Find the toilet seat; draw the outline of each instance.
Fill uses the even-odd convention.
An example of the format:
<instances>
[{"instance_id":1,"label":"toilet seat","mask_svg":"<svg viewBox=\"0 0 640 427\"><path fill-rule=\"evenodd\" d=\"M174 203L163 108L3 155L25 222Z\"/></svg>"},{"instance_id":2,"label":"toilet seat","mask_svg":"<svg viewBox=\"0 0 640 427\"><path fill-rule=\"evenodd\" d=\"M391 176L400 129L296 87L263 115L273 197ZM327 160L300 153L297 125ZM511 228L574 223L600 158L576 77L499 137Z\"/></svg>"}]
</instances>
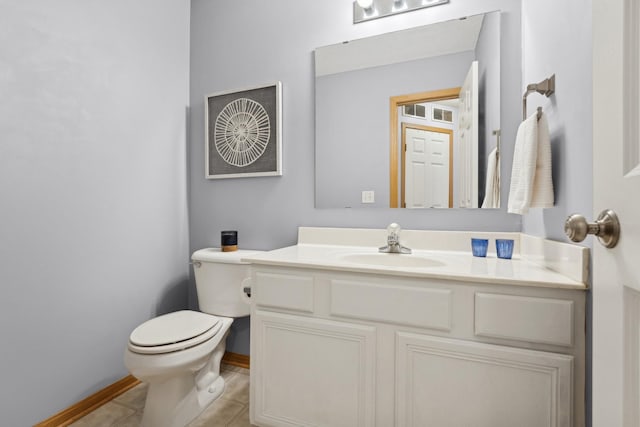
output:
<instances>
[{"instance_id":1,"label":"toilet seat","mask_svg":"<svg viewBox=\"0 0 640 427\"><path fill-rule=\"evenodd\" d=\"M182 310L157 317L149 320L134 329L129 338L128 348L134 353L147 354L161 354L184 350L202 343L214 337L219 332L223 325L220 319L212 315L190 310Z\"/></svg>"}]
</instances>

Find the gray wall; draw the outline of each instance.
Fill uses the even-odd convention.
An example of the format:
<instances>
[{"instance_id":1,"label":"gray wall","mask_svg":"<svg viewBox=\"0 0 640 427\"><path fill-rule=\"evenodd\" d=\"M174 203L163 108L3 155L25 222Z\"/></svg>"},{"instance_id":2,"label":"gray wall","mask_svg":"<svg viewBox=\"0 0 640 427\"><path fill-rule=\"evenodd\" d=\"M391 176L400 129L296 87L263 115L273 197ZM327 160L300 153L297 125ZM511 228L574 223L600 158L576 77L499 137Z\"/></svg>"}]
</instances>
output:
<instances>
[{"instance_id":1,"label":"gray wall","mask_svg":"<svg viewBox=\"0 0 640 427\"><path fill-rule=\"evenodd\" d=\"M528 114L532 114L537 106L542 106L548 118L551 138L555 200L555 207L548 209L533 209L523 217L523 232L561 241L568 241L563 232L564 219L575 211L593 220L591 213L594 209L592 190L593 185L592 126L592 31L591 0L568 0L560 2L552 0L542 0L535 2L523 2L523 93L528 83L536 83L556 73L556 93L549 98L536 94L529 95L527 103ZM591 358L592 304L591 293L587 292L587 333L586 354L587 364L586 425L591 426ZM594 238L587 238L581 245L592 247ZM596 212L607 207L596 207Z\"/></svg>"},{"instance_id":2,"label":"gray wall","mask_svg":"<svg viewBox=\"0 0 640 427\"><path fill-rule=\"evenodd\" d=\"M519 67L521 60L521 3L510 0L459 0L445 5L356 25L352 25L352 2L342 0L331 0L312 2L293 0L270 2L247 0L228 2L192 0L191 41L191 105L189 150L190 208L190 250L219 245L219 232L224 229L238 229L241 248L270 249L295 244L297 237L297 227L302 225L381 228L396 220L405 228L430 229L519 231L521 227L521 218L501 210L467 210L335 209L314 209L314 82L313 51L317 47L405 28L496 10L502 10L502 65L504 77L501 90L502 128L505 139L514 139L519 121L521 78ZM204 168L204 96L210 93L279 81L283 82L283 177L206 180ZM228 350L248 354L248 319L235 322ZM512 145L504 149L505 161L512 158ZM197 306L193 284L190 295L191 306Z\"/></svg>"},{"instance_id":3,"label":"gray wall","mask_svg":"<svg viewBox=\"0 0 640 427\"><path fill-rule=\"evenodd\" d=\"M323 76L316 78L316 144L315 176L316 206L320 208L359 207L389 207L389 98L393 96L444 89L461 85L475 56L473 51L460 53ZM362 190L375 190L375 204L362 206L361 201Z\"/></svg>"},{"instance_id":4,"label":"gray wall","mask_svg":"<svg viewBox=\"0 0 640 427\"><path fill-rule=\"evenodd\" d=\"M536 94L528 95L528 114L532 114L538 105L542 106L548 117L551 138L555 197L555 206L550 209L532 209L529 214L523 217L523 232L566 242L563 229L564 221L568 215L577 212L590 217L592 209L592 95L591 0L567 0L560 2L552 0L543 0L535 2L523 2L523 93L527 84L536 83L556 73L556 93L549 98ZM592 239L588 238L584 244L590 247Z\"/></svg>"},{"instance_id":5,"label":"gray wall","mask_svg":"<svg viewBox=\"0 0 640 427\"><path fill-rule=\"evenodd\" d=\"M130 331L138 324L156 314L187 306L188 252L186 185L186 108L188 100L189 2L170 0L61 1L27 0L0 3L0 266L0 322L2 334L0 374L0 425L25 426L41 421L127 375L122 357Z\"/></svg>"}]
</instances>

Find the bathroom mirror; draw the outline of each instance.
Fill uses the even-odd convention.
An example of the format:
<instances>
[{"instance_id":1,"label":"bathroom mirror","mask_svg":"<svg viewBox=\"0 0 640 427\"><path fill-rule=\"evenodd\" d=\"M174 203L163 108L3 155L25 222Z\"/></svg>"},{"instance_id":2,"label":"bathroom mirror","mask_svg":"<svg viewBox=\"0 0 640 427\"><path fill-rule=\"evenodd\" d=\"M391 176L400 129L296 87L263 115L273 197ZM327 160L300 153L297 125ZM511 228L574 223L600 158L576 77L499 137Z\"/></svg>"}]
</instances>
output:
<instances>
[{"instance_id":1,"label":"bathroom mirror","mask_svg":"<svg viewBox=\"0 0 640 427\"><path fill-rule=\"evenodd\" d=\"M480 208L485 200L488 160L499 148L500 110L500 12L492 12L318 48L315 52L316 118L316 208L402 207L411 208Z\"/></svg>"}]
</instances>

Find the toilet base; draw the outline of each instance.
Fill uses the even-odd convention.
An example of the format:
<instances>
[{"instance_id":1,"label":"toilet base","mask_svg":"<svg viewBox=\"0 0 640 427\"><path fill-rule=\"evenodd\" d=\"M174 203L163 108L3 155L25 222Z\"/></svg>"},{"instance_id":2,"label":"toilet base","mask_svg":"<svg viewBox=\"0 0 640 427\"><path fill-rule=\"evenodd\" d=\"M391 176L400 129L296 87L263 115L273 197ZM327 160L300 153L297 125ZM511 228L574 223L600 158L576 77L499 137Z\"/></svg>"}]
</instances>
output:
<instances>
[{"instance_id":1,"label":"toilet base","mask_svg":"<svg viewBox=\"0 0 640 427\"><path fill-rule=\"evenodd\" d=\"M125 364L133 375L149 385L141 423L141 427L184 427L199 415L224 392L225 382L220 373L220 364L226 348L225 340L233 319L227 318L220 318L223 323L220 333L209 341L186 350L163 354L153 354L149 355L132 353L128 348L125 352Z\"/></svg>"},{"instance_id":2,"label":"toilet base","mask_svg":"<svg viewBox=\"0 0 640 427\"><path fill-rule=\"evenodd\" d=\"M176 399L175 397L170 401L166 399L166 394L162 389L163 384L157 384L149 388L142 418L141 427L184 427L192 421L199 415L224 392L225 384L224 378L218 376L213 382L210 387L204 390L198 390L193 387L192 381L189 392L181 398ZM175 381L170 387L176 387Z\"/></svg>"}]
</instances>

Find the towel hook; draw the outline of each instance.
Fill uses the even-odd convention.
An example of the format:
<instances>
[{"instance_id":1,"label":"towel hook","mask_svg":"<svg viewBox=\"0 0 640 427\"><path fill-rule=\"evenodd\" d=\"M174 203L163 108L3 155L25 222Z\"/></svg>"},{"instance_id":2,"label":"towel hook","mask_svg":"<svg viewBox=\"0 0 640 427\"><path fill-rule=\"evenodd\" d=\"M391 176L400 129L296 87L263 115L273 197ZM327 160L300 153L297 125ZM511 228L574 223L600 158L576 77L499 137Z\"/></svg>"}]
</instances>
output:
<instances>
[{"instance_id":1,"label":"towel hook","mask_svg":"<svg viewBox=\"0 0 640 427\"><path fill-rule=\"evenodd\" d=\"M544 95L548 97L555 93L555 73L548 78L536 84L529 84L523 96L523 120L526 120L527 116L527 109L526 100L528 95L534 92ZM542 108L538 106L537 118L540 119L542 112Z\"/></svg>"},{"instance_id":2,"label":"towel hook","mask_svg":"<svg viewBox=\"0 0 640 427\"><path fill-rule=\"evenodd\" d=\"M495 137L496 135L496 151L497 155L496 158L499 158L501 149L501 131L500 129L496 129L495 131L494 129L492 133Z\"/></svg>"}]
</instances>

